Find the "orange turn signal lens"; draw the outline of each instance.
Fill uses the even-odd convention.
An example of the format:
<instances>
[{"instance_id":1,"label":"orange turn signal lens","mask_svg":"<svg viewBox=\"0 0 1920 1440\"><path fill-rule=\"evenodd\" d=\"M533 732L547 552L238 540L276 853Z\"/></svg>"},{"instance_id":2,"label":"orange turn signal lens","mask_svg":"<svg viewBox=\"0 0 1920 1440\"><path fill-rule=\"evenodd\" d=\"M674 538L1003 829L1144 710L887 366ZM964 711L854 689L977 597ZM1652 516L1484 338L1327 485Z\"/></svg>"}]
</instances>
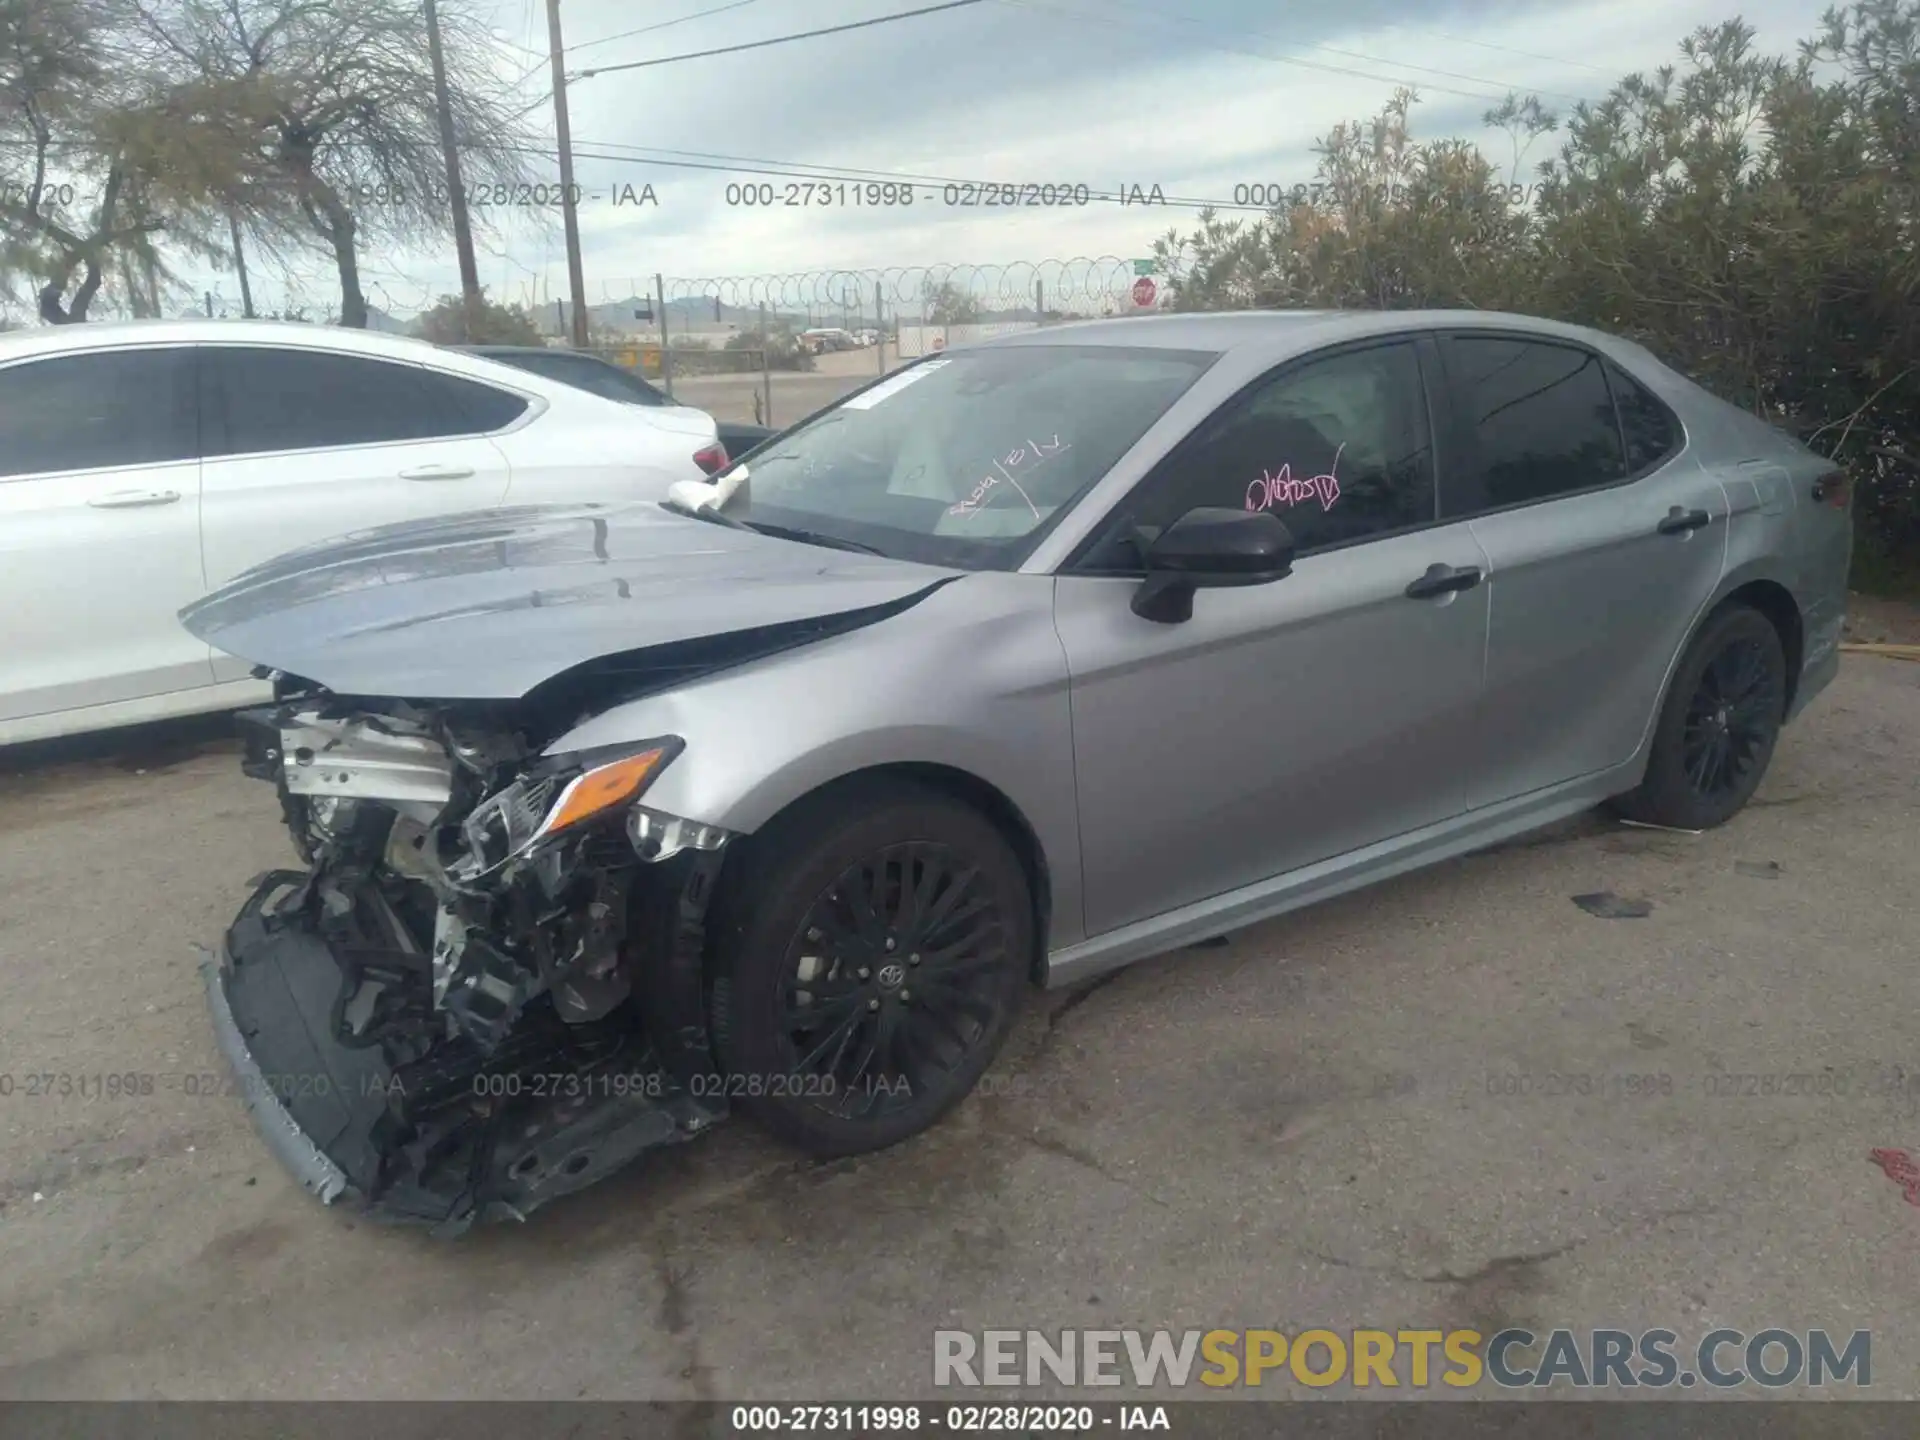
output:
<instances>
[{"instance_id":1,"label":"orange turn signal lens","mask_svg":"<svg viewBox=\"0 0 1920 1440\"><path fill-rule=\"evenodd\" d=\"M542 838L592 818L635 798L664 763L669 753L668 747L657 747L589 770L569 783L543 823L536 838Z\"/></svg>"}]
</instances>

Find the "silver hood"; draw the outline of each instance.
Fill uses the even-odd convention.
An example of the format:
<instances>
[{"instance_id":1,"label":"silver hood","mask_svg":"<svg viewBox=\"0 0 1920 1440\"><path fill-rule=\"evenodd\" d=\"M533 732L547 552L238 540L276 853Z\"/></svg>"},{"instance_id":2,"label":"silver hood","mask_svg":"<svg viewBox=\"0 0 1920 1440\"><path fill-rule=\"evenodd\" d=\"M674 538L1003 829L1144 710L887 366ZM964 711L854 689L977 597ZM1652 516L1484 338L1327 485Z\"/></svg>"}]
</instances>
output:
<instances>
[{"instance_id":1,"label":"silver hood","mask_svg":"<svg viewBox=\"0 0 1920 1440\"><path fill-rule=\"evenodd\" d=\"M220 650L349 695L454 700L514 700L561 673L607 656L908 603L956 575L948 570L784 540L681 516L647 502L625 506L542 506L499 509L375 528L290 553L248 571L179 613L188 631Z\"/></svg>"}]
</instances>

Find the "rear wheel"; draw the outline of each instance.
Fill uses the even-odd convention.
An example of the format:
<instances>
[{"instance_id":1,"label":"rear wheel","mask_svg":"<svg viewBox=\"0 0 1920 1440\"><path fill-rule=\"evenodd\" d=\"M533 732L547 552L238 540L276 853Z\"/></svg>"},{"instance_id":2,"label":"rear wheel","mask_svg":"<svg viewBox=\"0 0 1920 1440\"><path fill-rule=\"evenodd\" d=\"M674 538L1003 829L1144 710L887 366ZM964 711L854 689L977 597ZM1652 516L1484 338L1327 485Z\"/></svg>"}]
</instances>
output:
<instances>
[{"instance_id":1,"label":"rear wheel","mask_svg":"<svg viewBox=\"0 0 1920 1440\"><path fill-rule=\"evenodd\" d=\"M751 840L723 901L713 998L715 1040L733 1097L777 1136L820 1158L880 1149L927 1128L971 1090L1006 1038L1031 971L1036 938L1029 881L1018 858L1001 833L976 810L925 786L890 781L848 785L797 808Z\"/></svg>"},{"instance_id":2,"label":"rear wheel","mask_svg":"<svg viewBox=\"0 0 1920 1440\"><path fill-rule=\"evenodd\" d=\"M1646 776L1639 788L1611 802L1616 812L1629 819L1681 829L1707 829L1723 823L1747 805L1767 769L1784 719L1787 681L1784 651L1777 631L1767 617L1746 606L1733 606L1711 617L1682 656L1656 728Z\"/></svg>"}]
</instances>

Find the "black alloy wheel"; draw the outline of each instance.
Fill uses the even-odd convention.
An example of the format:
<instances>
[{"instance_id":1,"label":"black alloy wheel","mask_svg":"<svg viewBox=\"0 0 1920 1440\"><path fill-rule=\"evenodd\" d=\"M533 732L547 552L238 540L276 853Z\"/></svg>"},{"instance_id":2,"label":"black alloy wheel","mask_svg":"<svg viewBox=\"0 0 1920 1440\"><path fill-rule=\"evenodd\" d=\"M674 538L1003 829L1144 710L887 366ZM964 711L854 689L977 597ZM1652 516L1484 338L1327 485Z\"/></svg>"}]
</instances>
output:
<instances>
[{"instance_id":1,"label":"black alloy wheel","mask_svg":"<svg viewBox=\"0 0 1920 1440\"><path fill-rule=\"evenodd\" d=\"M723 877L714 920L713 1031L730 1097L780 1137L821 1158L881 1149L928 1127L971 1090L1003 1044L1034 969L1038 934L1028 873L1005 836L984 815L956 798L916 783L888 778L846 781L802 802L744 843Z\"/></svg>"},{"instance_id":2,"label":"black alloy wheel","mask_svg":"<svg viewBox=\"0 0 1920 1440\"><path fill-rule=\"evenodd\" d=\"M1748 804L1768 768L1784 719L1788 698L1786 657L1780 636L1769 618L1748 606L1734 604L1710 616L1680 658L1655 728L1646 774L1639 788L1610 802L1624 818L1678 829L1701 830L1724 823Z\"/></svg>"},{"instance_id":3,"label":"black alloy wheel","mask_svg":"<svg viewBox=\"0 0 1920 1440\"><path fill-rule=\"evenodd\" d=\"M1689 701L1682 736L1682 765L1691 788L1705 802L1713 805L1740 791L1756 764L1767 756L1777 732L1783 705L1783 685L1762 644L1752 636L1736 636L1708 662Z\"/></svg>"},{"instance_id":4,"label":"black alloy wheel","mask_svg":"<svg viewBox=\"0 0 1920 1440\"><path fill-rule=\"evenodd\" d=\"M843 1118L872 1118L903 1108L920 1096L947 1085L971 1048L998 1027L1005 1001L996 980L1006 963L1009 925L979 867L948 846L920 842L891 846L850 867L816 898L788 946L783 990L784 1032L795 1075L819 1078L818 1102Z\"/></svg>"}]
</instances>

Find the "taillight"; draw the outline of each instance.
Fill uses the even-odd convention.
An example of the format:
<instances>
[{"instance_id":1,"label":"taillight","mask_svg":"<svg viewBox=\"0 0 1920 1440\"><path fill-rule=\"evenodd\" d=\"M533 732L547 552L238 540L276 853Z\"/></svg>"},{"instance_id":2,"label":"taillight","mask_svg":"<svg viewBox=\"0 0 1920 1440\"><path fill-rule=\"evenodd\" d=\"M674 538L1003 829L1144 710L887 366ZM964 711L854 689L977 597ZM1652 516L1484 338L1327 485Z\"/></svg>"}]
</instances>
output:
<instances>
[{"instance_id":1,"label":"taillight","mask_svg":"<svg viewBox=\"0 0 1920 1440\"><path fill-rule=\"evenodd\" d=\"M1850 480L1845 472L1836 470L1816 479L1812 489L1812 497L1815 502L1836 509L1844 510L1849 506L1851 493Z\"/></svg>"},{"instance_id":2,"label":"taillight","mask_svg":"<svg viewBox=\"0 0 1920 1440\"><path fill-rule=\"evenodd\" d=\"M692 459L708 477L717 475L731 463L723 444L716 442L695 452Z\"/></svg>"}]
</instances>

